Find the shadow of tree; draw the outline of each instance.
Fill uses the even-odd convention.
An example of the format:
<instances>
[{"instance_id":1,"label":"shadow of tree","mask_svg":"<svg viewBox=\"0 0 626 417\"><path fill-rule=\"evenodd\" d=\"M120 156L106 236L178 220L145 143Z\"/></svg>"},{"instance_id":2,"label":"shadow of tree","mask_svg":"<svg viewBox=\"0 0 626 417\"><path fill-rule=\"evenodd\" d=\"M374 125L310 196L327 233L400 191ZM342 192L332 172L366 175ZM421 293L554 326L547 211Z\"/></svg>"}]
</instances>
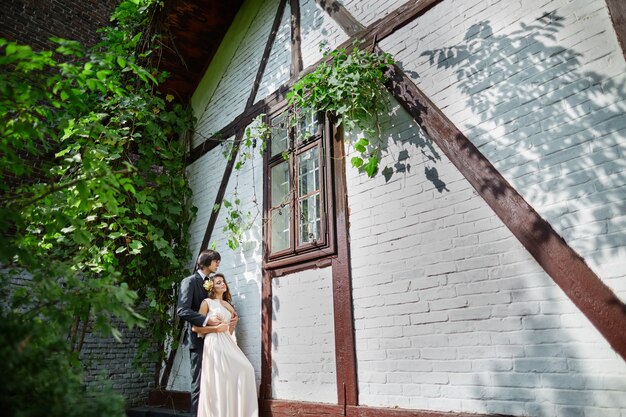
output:
<instances>
[{"instance_id":1,"label":"shadow of tree","mask_svg":"<svg viewBox=\"0 0 626 417\"><path fill-rule=\"evenodd\" d=\"M568 37L564 18L554 12L543 15L535 21L507 34L495 33L488 20L469 27L462 44L423 52L438 69L454 71L457 89L468 111L457 115L457 124L472 142L513 186L597 272L602 272L604 264L623 265L626 227L626 160L626 85L622 74L598 67L611 52L601 44L591 50L557 45ZM607 371L616 380L623 377L623 366L615 354L546 275L539 271L532 274L535 287L521 279L515 288L499 288L497 292L509 292L512 301L525 307L505 318L519 332L491 332L489 338L498 348L499 357L474 374L475 396L487 412L527 415L586 415L585 406L592 403L596 394L604 398L608 413L619 409L622 401L604 392L610 384L601 385L593 376ZM607 284L625 277L622 272L598 273ZM492 317L472 325L489 327L499 319ZM505 191L489 183L488 188L496 197ZM471 359L490 360L480 355Z\"/></svg>"},{"instance_id":2,"label":"shadow of tree","mask_svg":"<svg viewBox=\"0 0 626 417\"><path fill-rule=\"evenodd\" d=\"M454 69L458 88L472 114L463 122L466 135L540 214L585 258L592 261L596 270L601 269L601 265L624 253L626 222L626 161L623 156L626 151L626 87L623 76L584 69L599 66L612 51L599 45L595 50L576 51L556 44L569 36L557 34L565 28L563 17L552 11L543 15L532 24L521 24L521 29L505 35L495 34L489 22L482 22L469 27L462 44L423 52L438 69Z\"/></svg>"}]
</instances>

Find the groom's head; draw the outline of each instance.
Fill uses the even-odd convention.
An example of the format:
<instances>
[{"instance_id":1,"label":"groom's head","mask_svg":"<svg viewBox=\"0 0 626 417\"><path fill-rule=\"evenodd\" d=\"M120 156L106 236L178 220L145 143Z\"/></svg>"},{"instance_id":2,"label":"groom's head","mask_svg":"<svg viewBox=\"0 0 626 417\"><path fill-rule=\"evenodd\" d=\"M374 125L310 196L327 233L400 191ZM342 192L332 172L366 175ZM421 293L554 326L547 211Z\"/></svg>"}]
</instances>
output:
<instances>
[{"instance_id":1,"label":"groom's head","mask_svg":"<svg viewBox=\"0 0 626 417\"><path fill-rule=\"evenodd\" d=\"M217 251L208 249L201 252L198 258L197 265L197 269L201 269L208 268L210 273L216 272L219 266L221 260L221 256Z\"/></svg>"}]
</instances>

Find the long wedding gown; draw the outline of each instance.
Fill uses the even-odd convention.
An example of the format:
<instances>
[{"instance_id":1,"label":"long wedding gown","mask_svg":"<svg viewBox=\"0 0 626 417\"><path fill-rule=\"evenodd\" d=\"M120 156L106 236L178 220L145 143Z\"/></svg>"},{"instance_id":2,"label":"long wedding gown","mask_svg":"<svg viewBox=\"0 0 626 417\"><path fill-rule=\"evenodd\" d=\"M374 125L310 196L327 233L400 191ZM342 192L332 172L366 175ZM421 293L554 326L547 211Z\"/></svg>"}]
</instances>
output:
<instances>
[{"instance_id":1,"label":"long wedding gown","mask_svg":"<svg viewBox=\"0 0 626 417\"><path fill-rule=\"evenodd\" d=\"M229 332L205 334L202 363L200 394L198 412L198 417L258 417L258 408L254 368L231 336ZM207 299L209 308L208 318L215 316L221 317L223 321L228 323L232 316L229 310L224 307L219 300Z\"/></svg>"}]
</instances>

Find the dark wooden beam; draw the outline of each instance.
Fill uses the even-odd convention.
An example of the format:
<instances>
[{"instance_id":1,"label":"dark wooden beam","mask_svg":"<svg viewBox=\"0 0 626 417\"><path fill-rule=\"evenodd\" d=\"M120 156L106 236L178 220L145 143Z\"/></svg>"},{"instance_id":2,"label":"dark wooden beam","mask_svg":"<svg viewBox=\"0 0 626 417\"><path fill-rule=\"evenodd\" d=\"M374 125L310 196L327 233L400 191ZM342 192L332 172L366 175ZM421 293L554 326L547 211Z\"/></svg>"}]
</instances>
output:
<instances>
[{"instance_id":1,"label":"dark wooden beam","mask_svg":"<svg viewBox=\"0 0 626 417\"><path fill-rule=\"evenodd\" d=\"M252 108L255 99L258 91L259 86L265 71L270 55L285 9L287 0L281 0L278 6L277 10L263 54L253 85L251 93L246 104L246 110Z\"/></svg>"},{"instance_id":2,"label":"dark wooden beam","mask_svg":"<svg viewBox=\"0 0 626 417\"><path fill-rule=\"evenodd\" d=\"M259 410L263 407L264 402L271 397L271 389L272 367L271 357L272 309L272 284L273 272L263 268L262 284L261 317L261 381L259 389Z\"/></svg>"},{"instance_id":3,"label":"dark wooden beam","mask_svg":"<svg viewBox=\"0 0 626 417\"><path fill-rule=\"evenodd\" d=\"M616 34L619 43L622 49L623 54L626 60L626 1L622 0L608 0L606 1Z\"/></svg>"},{"instance_id":4,"label":"dark wooden beam","mask_svg":"<svg viewBox=\"0 0 626 417\"><path fill-rule=\"evenodd\" d=\"M334 147L333 158L335 162L331 168L330 178L334 178L334 189L337 251L337 255L332 258L332 270L334 325L337 390L338 403L342 405L358 405L358 388L357 365L351 278L350 243L348 232L349 222L348 218L349 210L347 199L347 189L344 160L345 154L342 131L333 126Z\"/></svg>"},{"instance_id":5,"label":"dark wooden beam","mask_svg":"<svg viewBox=\"0 0 626 417\"><path fill-rule=\"evenodd\" d=\"M232 149L223 174L221 183L216 196L214 205L211 208L211 214L203 239L199 252L200 252L208 248L208 245L221 208L221 206L230 177L236 161L238 152L244 135L244 130L242 129L237 134L234 141Z\"/></svg>"},{"instance_id":6,"label":"dark wooden beam","mask_svg":"<svg viewBox=\"0 0 626 417\"><path fill-rule=\"evenodd\" d=\"M364 26L347 10L343 4L335 0L315 0L318 5L342 28L347 35L351 36L355 35L364 29Z\"/></svg>"},{"instance_id":7,"label":"dark wooden beam","mask_svg":"<svg viewBox=\"0 0 626 417\"><path fill-rule=\"evenodd\" d=\"M291 18L291 57L290 74L292 78L297 77L302 70L303 66L302 60L301 41L300 9L299 0L290 0Z\"/></svg>"},{"instance_id":8,"label":"dark wooden beam","mask_svg":"<svg viewBox=\"0 0 626 417\"><path fill-rule=\"evenodd\" d=\"M448 412L404 409L396 408L387 408L360 406L348 406L344 409L343 407L336 405L305 402L277 400L264 400L260 409L260 415L264 417L291 417L295 416L306 417L374 417L513 417L509 415L495 414L481 414L458 412Z\"/></svg>"},{"instance_id":9,"label":"dark wooden beam","mask_svg":"<svg viewBox=\"0 0 626 417\"><path fill-rule=\"evenodd\" d=\"M487 159L457 127L433 104L401 69L395 66L389 71L390 82L388 89L419 125L439 147L546 272L602 334L613 348L622 358L626 360L626 306L602 281L588 266L585 262L524 199L506 180Z\"/></svg>"},{"instance_id":10,"label":"dark wooden beam","mask_svg":"<svg viewBox=\"0 0 626 417\"><path fill-rule=\"evenodd\" d=\"M232 137L238 131L244 128L250 124L254 118L263 113L273 106L283 101L289 88L288 86L283 86L267 97L258 101L249 108L245 110L231 122L205 141L191 150L186 162L189 165L197 160L223 142L224 138Z\"/></svg>"}]
</instances>

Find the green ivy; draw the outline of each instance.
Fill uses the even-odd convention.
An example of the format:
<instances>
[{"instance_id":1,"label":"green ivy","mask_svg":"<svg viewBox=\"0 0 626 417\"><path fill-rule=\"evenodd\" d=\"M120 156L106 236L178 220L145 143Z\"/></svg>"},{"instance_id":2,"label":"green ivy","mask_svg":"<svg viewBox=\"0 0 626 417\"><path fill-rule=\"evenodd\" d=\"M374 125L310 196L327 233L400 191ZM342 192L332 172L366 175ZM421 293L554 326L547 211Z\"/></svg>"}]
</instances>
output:
<instances>
[{"instance_id":1,"label":"green ivy","mask_svg":"<svg viewBox=\"0 0 626 417\"><path fill-rule=\"evenodd\" d=\"M385 70L394 63L390 53L372 53L362 49L356 42L350 52L344 48L324 53L325 60L312 72L306 75L291 88L287 96L288 103L292 106L303 108L310 108L325 112L334 118L337 126L343 125L346 131L360 130L364 136L352 145L359 155L352 158L351 165L365 171L370 178L376 175L382 152L379 141L379 116L386 113L389 105L385 85L386 81Z\"/></svg>"},{"instance_id":2,"label":"green ivy","mask_svg":"<svg viewBox=\"0 0 626 417\"><path fill-rule=\"evenodd\" d=\"M30 345L48 346L70 363L67 354L80 350L81 338L76 323L89 321L96 330L119 338L121 333L113 323L120 318L127 327L149 326L152 338L143 347L156 352L171 330L170 309L175 301L173 288L186 272L188 226L196 210L187 205L191 191L184 173L185 145L180 138L194 126L190 110L159 94L157 86L168 75L151 66L155 36L149 25L153 15L161 6L157 0L128 0L121 3L112 17L112 25L102 31L103 42L87 50L77 42L61 39L51 39L57 46L54 51L33 51L30 47L0 39L0 231L3 243L0 247L0 276L8 289L15 273L26 273L33 278L25 281L24 286L4 293L1 318L27 324L39 319L57 331L57 340L36 326L18 336L25 349L12 351L17 362ZM28 406L28 398L12 399Z\"/></svg>"},{"instance_id":3,"label":"green ivy","mask_svg":"<svg viewBox=\"0 0 626 417\"><path fill-rule=\"evenodd\" d=\"M263 120L265 115L260 113L246 129L239 148L234 150L232 146L226 146L223 152L224 157L228 159L236 157L237 159L233 167L235 171L235 177L233 191L229 199L224 198L221 204L217 204L212 208L215 212L219 211L222 207L225 209L225 220L226 224L223 228L227 238L227 244L233 250L237 249L243 241L244 233L252 228L256 219L261 212L255 191L253 194L253 202L256 208L255 216L250 209L244 212L238 192L238 186L239 174L248 161L254 162L254 157L253 153L256 149L262 155L264 154L270 134L270 130ZM256 167L252 166L253 175Z\"/></svg>"}]
</instances>

